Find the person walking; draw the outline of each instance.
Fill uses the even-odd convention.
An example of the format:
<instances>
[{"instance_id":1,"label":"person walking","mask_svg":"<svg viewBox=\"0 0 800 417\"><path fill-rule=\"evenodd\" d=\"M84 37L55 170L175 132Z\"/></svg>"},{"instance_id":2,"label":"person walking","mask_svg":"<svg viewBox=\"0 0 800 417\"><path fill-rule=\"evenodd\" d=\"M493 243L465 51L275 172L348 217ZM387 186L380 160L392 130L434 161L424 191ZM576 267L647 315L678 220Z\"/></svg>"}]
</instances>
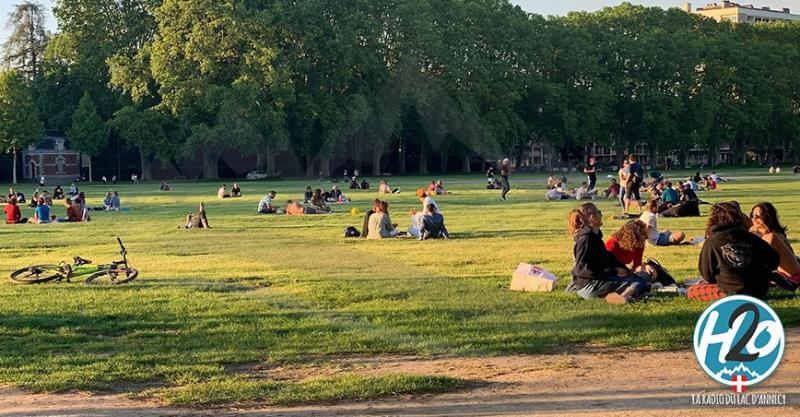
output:
<instances>
[{"instance_id":1,"label":"person walking","mask_svg":"<svg viewBox=\"0 0 800 417\"><path fill-rule=\"evenodd\" d=\"M587 176L588 190L591 191L596 188L597 178L597 159L593 156L590 157L587 165L584 169L584 172Z\"/></svg>"},{"instance_id":2,"label":"person walking","mask_svg":"<svg viewBox=\"0 0 800 417\"><path fill-rule=\"evenodd\" d=\"M502 179L501 182L502 186L502 190L500 200L505 202L507 199L507 195L511 188L510 185L509 178L511 170L511 162L509 158L503 159L501 164L500 171Z\"/></svg>"}]
</instances>

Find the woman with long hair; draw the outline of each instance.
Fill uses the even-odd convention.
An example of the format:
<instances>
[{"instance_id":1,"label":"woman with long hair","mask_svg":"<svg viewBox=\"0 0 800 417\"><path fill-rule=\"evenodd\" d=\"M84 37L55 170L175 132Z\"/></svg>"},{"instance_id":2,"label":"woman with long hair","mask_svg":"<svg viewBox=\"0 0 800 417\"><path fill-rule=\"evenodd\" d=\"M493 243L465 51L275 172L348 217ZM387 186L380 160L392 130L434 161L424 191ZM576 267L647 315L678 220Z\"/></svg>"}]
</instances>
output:
<instances>
[{"instance_id":1,"label":"woman with long hair","mask_svg":"<svg viewBox=\"0 0 800 417\"><path fill-rule=\"evenodd\" d=\"M571 212L568 217L568 231L575 241L574 252L575 263L572 272L573 279L566 291L578 294L583 299L600 298L605 298L607 302L617 304L624 304L646 293L651 289L646 277L635 274L606 249L600 228L602 224L602 213L593 203L586 203Z\"/></svg>"},{"instance_id":2,"label":"woman with long hair","mask_svg":"<svg viewBox=\"0 0 800 417\"><path fill-rule=\"evenodd\" d=\"M647 227L642 221L634 220L626 223L616 232L612 236L606 243L606 249L614 255L617 260L626 265L630 265L631 269L635 271L643 266L643 255L647 239Z\"/></svg>"},{"instance_id":3,"label":"woman with long hair","mask_svg":"<svg viewBox=\"0 0 800 417\"><path fill-rule=\"evenodd\" d=\"M706 239L701 252L699 262L699 269L704 281L689 288L688 297L699 301L713 301L729 295L740 294L760 298L765 297L769 289L771 276L778 266L780 259L777 252L764 241L748 231L749 222L736 203L730 202L723 202L713 205L707 224Z\"/></svg>"},{"instance_id":4,"label":"woman with long hair","mask_svg":"<svg viewBox=\"0 0 800 417\"><path fill-rule=\"evenodd\" d=\"M755 205L751 210L750 217L753 224L750 231L760 237L772 247L778 254L780 258L780 263L778 267L777 272L794 283L800 284L800 263L796 255L786 234L787 228L780 223L778 214L776 209L771 203L763 202Z\"/></svg>"}]
</instances>

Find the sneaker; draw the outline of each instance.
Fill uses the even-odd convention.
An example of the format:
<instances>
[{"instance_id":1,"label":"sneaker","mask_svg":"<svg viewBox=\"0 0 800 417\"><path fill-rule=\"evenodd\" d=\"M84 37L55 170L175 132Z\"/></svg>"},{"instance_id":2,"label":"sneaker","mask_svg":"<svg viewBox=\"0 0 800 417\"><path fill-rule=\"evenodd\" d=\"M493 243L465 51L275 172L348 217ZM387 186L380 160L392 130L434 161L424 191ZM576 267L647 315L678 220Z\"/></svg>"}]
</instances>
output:
<instances>
[{"instance_id":1,"label":"sneaker","mask_svg":"<svg viewBox=\"0 0 800 417\"><path fill-rule=\"evenodd\" d=\"M612 304L617 304L619 305L624 304L628 304L630 300L620 294L612 292L607 295L606 295L605 299L607 303Z\"/></svg>"},{"instance_id":2,"label":"sneaker","mask_svg":"<svg viewBox=\"0 0 800 417\"><path fill-rule=\"evenodd\" d=\"M656 271L656 276L654 281L659 283L666 287L676 284L676 280L671 275L659 262L653 259L648 259L644 262L644 266L649 266Z\"/></svg>"}]
</instances>

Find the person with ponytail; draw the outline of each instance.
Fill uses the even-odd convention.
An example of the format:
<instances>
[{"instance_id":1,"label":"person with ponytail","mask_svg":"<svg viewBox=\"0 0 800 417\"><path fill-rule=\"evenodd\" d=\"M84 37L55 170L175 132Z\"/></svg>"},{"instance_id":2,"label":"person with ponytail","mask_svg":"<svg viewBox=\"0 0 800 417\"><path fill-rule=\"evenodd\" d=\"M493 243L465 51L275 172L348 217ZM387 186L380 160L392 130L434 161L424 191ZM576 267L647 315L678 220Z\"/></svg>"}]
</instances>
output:
<instances>
[{"instance_id":1,"label":"person with ponytail","mask_svg":"<svg viewBox=\"0 0 800 417\"><path fill-rule=\"evenodd\" d=\"M610 252L606 248L600 228L602 224L602 213L593 203L586 203L575 209L568 215L568 231L575 241L574 252L575 263L572 272L572 283L567 287L568 292L575 293L584 299L605 298L607 302L615 304L626 304L650 291L649 276L645 273L635 273L621 262Z\"/></svg>"}]
</instances>

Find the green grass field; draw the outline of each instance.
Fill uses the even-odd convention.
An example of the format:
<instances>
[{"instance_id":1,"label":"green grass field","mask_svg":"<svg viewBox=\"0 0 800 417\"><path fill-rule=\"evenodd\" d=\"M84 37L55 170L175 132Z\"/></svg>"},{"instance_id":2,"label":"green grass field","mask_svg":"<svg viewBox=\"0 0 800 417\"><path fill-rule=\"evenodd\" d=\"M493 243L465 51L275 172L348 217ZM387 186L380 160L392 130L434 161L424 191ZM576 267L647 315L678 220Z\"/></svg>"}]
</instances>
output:
<instances>
[{"instance_id":1,"label":"green grass field","mask_svg":"<svg viewBox=\"0 0 800 417\"><path fill-rule=\"evenodd\" d=\"M332 215L299 217L256 215L257 202L270 189L278 191L278 201L300 197L306 185L319 186L307 181L241 182L246 197L221 201L214 197L220 183L173 183L173 193L158 193L158 183L117 185L127 212L94 214L91 223L71 224L0 226L0 273L5 277L10 271L34 263L51 263L78 255L104 263L116 258L116 235L125 241L132 264L141 271L134 284L118 287L87 287L75 282L20 287L3 278L0 287L0 381L36 391L88 390L142 392L184 405L252 401L278 404L449 390L462 386L462 381L433 376L347 376L300 382L263 380L241 371L243 365L263 362L295 365L324 364L333 357L388 354L477 356L501 354L557 352L588 342L659 350L690 346L692 329L705 304L665 296L620 308L600 301L583 301L564 292L572 262L572 243L565 230L565 217L576 202L544 202L544 176L515 176L509 202L499 202L498 192L484 190L484 177L445 177L445 184L454 195L437 197L453 239L441 241L343 239L344 227L361 223L363 218L349 215L351 206L366 212L376 191L349 192L353 201ZM793 238L800 236L800 179L788 174L778 179L739 170L728 174L739 179L722 184L722 192L699 194L706 201L738 200L746 208L763 199L775 202ZM539 264L561 277L556 293L524 294L507 291L511 273L520 261ZM697 276L698 247L647 248L645 256L659 259L679 280ZM396 178L391 183L404 189L401 194L387 196L394 221L407 228L409 208L421 206L412 193L429 178ZM780 293L771 301L788 327L800 325L800 300ZM179 230L188 210L195 211L200 201L207 201L211 230ZM660 220L660 227L686 231L690 236L702 234L705 218ZM90 206L101 205L102 195L109 187L85 186ZM612 200L598 203L607 217L619 211ZM607 237L622 221L607 221L604 228ZM24 184L19 187L29 197L35 187ZM64 208L56 207L55 214L64 216Z\"/></svg>"}]
</instances>

